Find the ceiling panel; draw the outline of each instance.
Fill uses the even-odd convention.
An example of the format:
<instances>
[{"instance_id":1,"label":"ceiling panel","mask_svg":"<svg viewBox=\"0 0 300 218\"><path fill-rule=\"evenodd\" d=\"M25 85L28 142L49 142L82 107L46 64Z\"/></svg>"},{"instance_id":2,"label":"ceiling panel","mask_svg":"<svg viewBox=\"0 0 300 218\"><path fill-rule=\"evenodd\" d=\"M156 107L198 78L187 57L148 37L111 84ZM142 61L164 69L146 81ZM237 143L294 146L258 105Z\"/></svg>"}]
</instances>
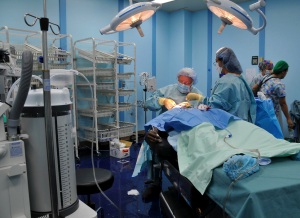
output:
<instances>
[{"instance_id":1,"label":"ceiling panel","mask_svg":"<svg viewBox=\"0 0 300 218\"><path fill-rule=\"evenodd\" d=\"M187 10L193 12L204 10L208 9L206 3L202 0L176 0L171 2L165 3L163 4L161 10L168 12L174 12L180 10ZM253 0L231 0L236 3L241 3L251 1ZM149 2L153 0L151 0L134 0L134 2Z\"/></svg>"}]
</instances>

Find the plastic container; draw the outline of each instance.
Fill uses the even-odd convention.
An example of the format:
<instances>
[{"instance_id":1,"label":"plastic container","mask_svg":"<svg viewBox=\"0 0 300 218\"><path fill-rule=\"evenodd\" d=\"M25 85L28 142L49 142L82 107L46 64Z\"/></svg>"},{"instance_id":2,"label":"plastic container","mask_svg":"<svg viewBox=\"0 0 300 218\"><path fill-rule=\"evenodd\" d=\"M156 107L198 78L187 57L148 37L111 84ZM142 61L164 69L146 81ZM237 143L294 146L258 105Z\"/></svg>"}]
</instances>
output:
<instances>
[{"instance_id":1,"label":"plastic container","mask_svg":"<svg viewBox=\"0 0 300 218\"><path fill-rule=\"evenodd\" d=\"M50 74L51 84L52 86L61 87L68 87L68 86L73 84L73 79L74 77L72 72L62 69L52 69L51 71L50 69Z\"/></svg>"},{"instance_id":2,"label":"plastic container","mask_svg":"<svg viewBox=\"0 0 300 218\"><path fill-rule=\"evenodd\" d=\"M258 92L257 94L259 99L264 100L266 100L266 98L263 92Z\"/></svg>"},{"instance_id":3,"label":"plastic container","mask_svg":"<svg viewBox=\"0 0 300 218\"><path fill-rule=\"evenodd\" d=\"M130 156L130 148L125 148L127 147L120 148L118 144L119 143L115 143L111 141L109 142L110 148L110 156L120 159L126 158Z\"/></svg>"},{"instance_id":4,"label":"plastic container","mask_svg":"<svg viewBox=\"0 0 300 218\"><path fill-rule=\"evenodd\" d=\"M293 129L288 129L289 133L289 135L292 139L294 137L294 133Z\"/></svg>"}]
</instances>

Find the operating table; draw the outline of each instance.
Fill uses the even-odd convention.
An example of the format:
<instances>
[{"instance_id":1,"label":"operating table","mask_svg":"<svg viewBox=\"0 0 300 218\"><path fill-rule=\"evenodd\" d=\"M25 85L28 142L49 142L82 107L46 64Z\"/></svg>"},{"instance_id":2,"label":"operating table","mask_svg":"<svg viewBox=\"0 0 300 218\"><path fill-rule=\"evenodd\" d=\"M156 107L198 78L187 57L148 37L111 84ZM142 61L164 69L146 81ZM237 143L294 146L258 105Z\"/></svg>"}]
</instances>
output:
<instances>
[{"instance_id":1,"label":"operating table","mask_svg":"<svg viewBox=\"0 0 300 218\"><path fill-rule=\"evenodd\" d=\"M234 185L230 193L226 207L226 213L231 217L243 218L252 217L300 217L300 162L290 160L290 158L272 158L272 163L267 166L260 167L260 171L245 179L237 181ZM226 196L227 190L232 181L227 176L220 166L214 170L212 180L204 195L199 192L189 180L180 174L177 159L177 153L167 141L168 134L165 132L158 132L162 139L161 143L153 143L146 138L146 141L155 155L159 156L160 162L158 166L173 186L169 191L160 192L160 204L162 213L168 218L174 217L178 218L183 217L194 217L199 218L207 216L215 206L216 204L222 207Z\"/></svg>"}]
</instances>

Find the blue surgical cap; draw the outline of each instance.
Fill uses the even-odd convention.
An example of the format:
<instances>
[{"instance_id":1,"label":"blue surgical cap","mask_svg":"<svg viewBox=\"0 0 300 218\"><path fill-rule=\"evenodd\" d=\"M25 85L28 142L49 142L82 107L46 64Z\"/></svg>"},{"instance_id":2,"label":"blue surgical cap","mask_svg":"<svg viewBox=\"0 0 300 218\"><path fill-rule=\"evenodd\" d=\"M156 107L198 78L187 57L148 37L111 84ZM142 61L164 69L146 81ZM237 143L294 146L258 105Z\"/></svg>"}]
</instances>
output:
<instances>
[{"instance_id":1,"label":"blue surgical cap","mask_svg":"<svg viewBox=\"0 0 300 218\"><path fill-rule=\"evenodd\" d=\"M198 82L197 75L193 69L189 68L184 68L180 70L177 74L177 78L182 75L185 76L189 77L193 79L193 83L194 85Z\"/></svg>"},{"instance_id":2,"label":"blue surgical cap","mask_svg":"<svg viewBox=\"0 0 300 218\"><path fill-rule=\"evenodd\" d=\"M223 47L216 52L216 56L223 59L223 64L229 72L241 74L243 72L239 61L238 60L235 54L232 49L231 49L227 47Z\"/></svg>"}]
</instances>

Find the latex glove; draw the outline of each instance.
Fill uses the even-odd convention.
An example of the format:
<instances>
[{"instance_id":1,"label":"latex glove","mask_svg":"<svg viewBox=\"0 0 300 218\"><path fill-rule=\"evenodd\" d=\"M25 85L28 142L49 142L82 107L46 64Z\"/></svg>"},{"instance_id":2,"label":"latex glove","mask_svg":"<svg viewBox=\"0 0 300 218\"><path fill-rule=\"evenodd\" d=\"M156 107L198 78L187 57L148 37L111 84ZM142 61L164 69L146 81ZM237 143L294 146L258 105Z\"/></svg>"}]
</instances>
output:
<instances>
[{"instance_id":1,"label":"latex glove","mask_svg":"<svg viewBox=\"0 0 300 218\"><path fill-rule=\"evenodd\" d=\"M163 106L163 105L169 110L176 106L176 104L173 100L164 98L159 98L158 102L159 104L159 105Z\"/></svg>"},{"instance_id":2,"label":"latex glove","mask_svg":"<svg viewBox=\"0 0 300 218\"><path fill-rule=\"evenodd\" d=\"M205 97L199 94L193 93L189 93L186 98L186 100L191 101L198 100L196 101L201 102L204 98Z\"/></svg>"}]
</instances>

